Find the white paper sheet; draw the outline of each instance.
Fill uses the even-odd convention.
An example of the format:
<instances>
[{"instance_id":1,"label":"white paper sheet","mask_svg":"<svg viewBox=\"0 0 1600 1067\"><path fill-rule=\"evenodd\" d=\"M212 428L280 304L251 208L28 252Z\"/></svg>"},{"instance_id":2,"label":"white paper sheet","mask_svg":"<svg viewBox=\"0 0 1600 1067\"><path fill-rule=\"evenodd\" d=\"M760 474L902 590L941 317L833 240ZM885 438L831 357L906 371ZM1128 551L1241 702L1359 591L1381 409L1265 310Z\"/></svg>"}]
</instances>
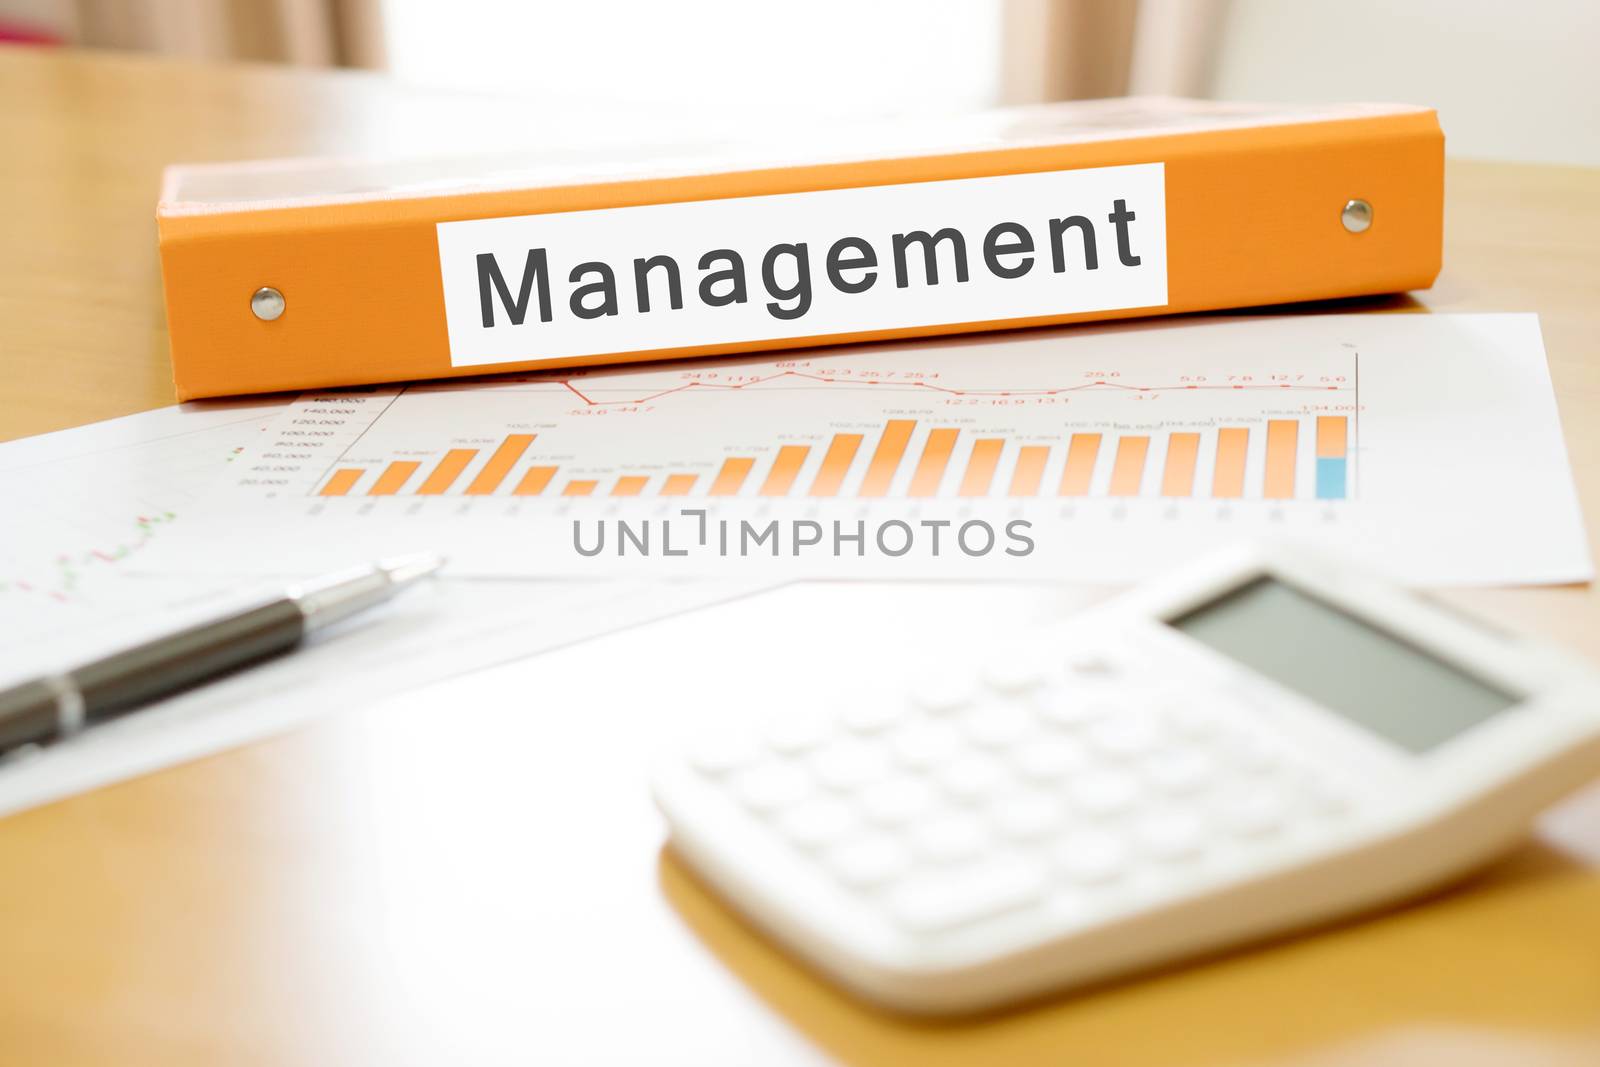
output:
<instances>
[{"instance_id":1,"label":"white paper sheet","mask_svg":"<svg viewBox=\"0 0 1600 1067\"><path fill-rule=\"evenodd\" d=\"M256 552L298 569L313 569L354 544L370 555L429 548L449 554L459 575L1017 578L1125 583L1240 537L1281 536L1334 546L1412 583L1436 585L1584 581L1593 572L1534 315L1297 315L1120 325L784 354L784 358L550 373L469 383L351 391L303 398L218 482L196 527L140 560L149 569L237 569Z\"/></svg>"},{"instance_id":2,"label":"white paper sheet","mask_svg":"<svg viewBox=\"0 0 1600 1067\"><path fill-rule=\"evenodd\" d=\"M288 402L176 406L0 446L0 495L26 503L0 529L0 685L112 650L224 609L273 587L273 552L238 529L225 541L255 565L243 575L182 569L156 576L130 572L146 552L185 529L193 502ZM0 760L0 815L272 733L315 716L358 706L443 678L749 592L750 586L731 582L549 581L446 578L418 588L321 636L305 649L151 706L58 745Z\"/></svg>"}]
</instances>

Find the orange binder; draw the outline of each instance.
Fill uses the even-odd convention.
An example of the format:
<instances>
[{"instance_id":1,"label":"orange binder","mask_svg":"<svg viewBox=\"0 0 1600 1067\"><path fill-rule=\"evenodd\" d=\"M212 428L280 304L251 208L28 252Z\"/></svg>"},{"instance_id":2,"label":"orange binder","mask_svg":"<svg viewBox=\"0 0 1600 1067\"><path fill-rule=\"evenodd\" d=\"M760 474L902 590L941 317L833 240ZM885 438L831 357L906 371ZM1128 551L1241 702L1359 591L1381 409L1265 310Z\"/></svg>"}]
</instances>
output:
<instances>
[{"instance_id":1,"label":"orange binder","mask_svg":"<svg viewBox=\"0 0 1600 1067\"><path fill-rule=\"evenodd\" d=\"M1433 110L1399 105L1269 106L1158 99L1065 103L855 132L825 144L579 168L505 159L395 163L315 160L169 167L157 215L175 381L180 399L737 352L1280 303L1427 288L1439 272L1442 237L1443 139Z\"/></svg>"}]
</instances>

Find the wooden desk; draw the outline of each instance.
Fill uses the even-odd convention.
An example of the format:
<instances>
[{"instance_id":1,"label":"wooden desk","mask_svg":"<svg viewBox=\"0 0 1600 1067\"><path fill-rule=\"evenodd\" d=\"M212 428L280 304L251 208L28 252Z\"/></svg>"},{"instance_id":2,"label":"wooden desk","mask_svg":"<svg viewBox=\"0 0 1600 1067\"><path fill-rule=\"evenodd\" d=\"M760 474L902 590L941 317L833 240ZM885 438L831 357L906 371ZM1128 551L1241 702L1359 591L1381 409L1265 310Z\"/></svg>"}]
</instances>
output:
<instances>
[{"instance_id":1,"label":"wooden desk","mask_svg":"<svg viewBox=\"0 0 1600 1067\"><path fill-rule=\"evenodd\" d=\"M494 675L476 683L484 700L433 708L428 694L0 821L0 1064L101 1064L722 1063L992 1064L1591 1064L1600 1061L1600 799L1565 807L1541 838L1465 887L1377 918L974 1023L926 1027L880 1016L842 999L751 935L658 851L661 831L641 796L633 746L613 770L598 760L611 732L654 730L649 679L614 667L662 655L677 627L625 634L551 656L541 705L584 714L534 715L523 696L496 695ZM510 103L409 92L373 79L0 49L0 371L0 440L170 403L152 213L160 164L172 160L431 147L468 148L527 115ZM1540 311L1579 488L1589 508L1600 496L1600 171L1460 163L1450 166L1446 273L1419 302L1431 309ZM1600 654L1600 599L1591 588L1457 592L1452 599ZM630 784L582 815L606 834L586 849L559 801L603 772ZM824 588L782 593L824 610L871 594ZM550 858L576 848L593 876L576 883ZM705 616L737 642L744 605ZM812 655L852 655L838 637Z\"/></svg>"}]
</instances>

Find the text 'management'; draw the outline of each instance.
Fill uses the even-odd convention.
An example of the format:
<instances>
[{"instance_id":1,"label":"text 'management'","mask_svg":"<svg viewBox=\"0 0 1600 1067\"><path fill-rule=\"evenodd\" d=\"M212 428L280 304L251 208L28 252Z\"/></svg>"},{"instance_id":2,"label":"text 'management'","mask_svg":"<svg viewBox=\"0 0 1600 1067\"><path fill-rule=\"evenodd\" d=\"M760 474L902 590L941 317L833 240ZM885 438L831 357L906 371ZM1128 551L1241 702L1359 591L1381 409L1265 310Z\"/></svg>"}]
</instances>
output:
<instances>
[{"instance_id":1,"label":"text 'management'","mask_svg":"<svg viewBox=\"0 0 1600 1067\"><path fill-rule=\"evenodd\" d=\"M948 324L994 322L1128 308L1159 307L1166 303L1166 226L1163 165L1148 164L441 223L438 236L453 365L461 366L754 342L786 337L816 338Z\"/></svg>"}]
</instances>

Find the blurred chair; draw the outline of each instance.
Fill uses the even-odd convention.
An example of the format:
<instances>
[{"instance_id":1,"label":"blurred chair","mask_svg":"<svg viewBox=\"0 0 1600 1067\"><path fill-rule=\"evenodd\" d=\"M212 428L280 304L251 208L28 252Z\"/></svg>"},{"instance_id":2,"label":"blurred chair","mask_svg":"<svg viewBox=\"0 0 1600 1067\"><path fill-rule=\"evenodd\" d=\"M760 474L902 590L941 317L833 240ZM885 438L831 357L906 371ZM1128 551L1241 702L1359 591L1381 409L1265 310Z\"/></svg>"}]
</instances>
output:
<instances>
[{"instance_id":1,"label":"blurred chair","mask_svg":"<svg viewBox=\"0 0 1600 1067\"><path fill-rule=\"evenodd\" d=\"M207 60L240 59L319 67L342 66L377 68L384 64L380 0L0 0L0 38L149 52Z\"/></svg>"},{"instance_id":2,"label":"blurred chair","mask_svg":"<svg viewBox=\"0 0 1600 1067\"><path fill-rule=\"evenodd\" d=\"M1001 103L1022 104L1073 99L1087 99L1125 95L1128 82L1136 16L1140 6L1137 0L1005 0L1001 6L1002 52L999 93Z\"/></svg>"}]
</instances>

